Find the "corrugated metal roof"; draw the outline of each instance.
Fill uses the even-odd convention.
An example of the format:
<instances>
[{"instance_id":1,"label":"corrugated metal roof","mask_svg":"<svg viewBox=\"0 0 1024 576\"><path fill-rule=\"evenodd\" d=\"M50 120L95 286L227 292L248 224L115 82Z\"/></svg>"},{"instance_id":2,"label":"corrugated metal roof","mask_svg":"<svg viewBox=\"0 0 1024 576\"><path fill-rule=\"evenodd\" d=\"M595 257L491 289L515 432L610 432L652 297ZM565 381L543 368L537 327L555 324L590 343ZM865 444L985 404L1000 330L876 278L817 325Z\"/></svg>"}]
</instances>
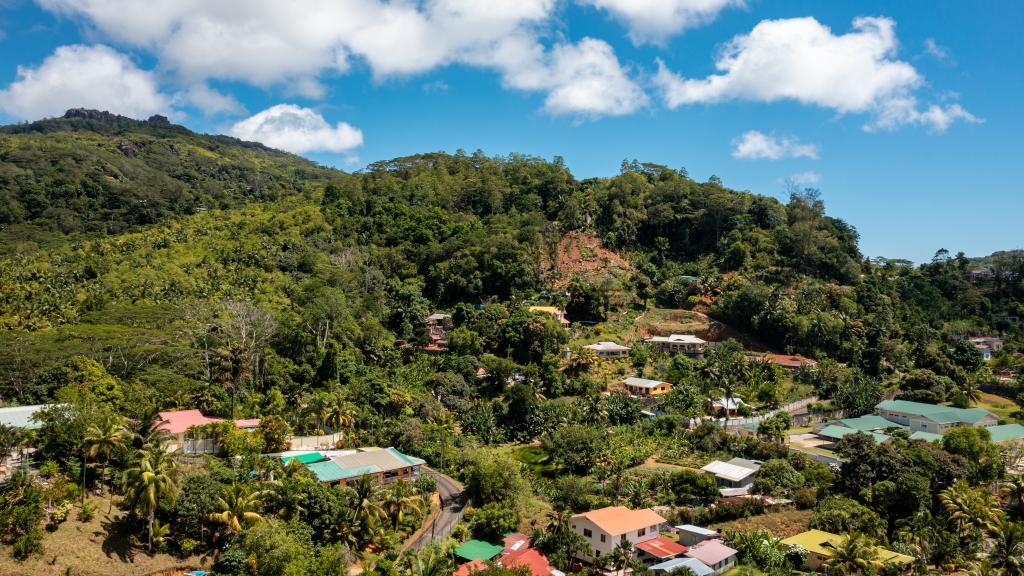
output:
<instances>
[{"instance_id":1,"label":"corrugated metal roof","mask_svg":"<svg viewBox=\"0 0 1024 576\"><path fill-rule=\"evenodd\" d=\"M715 460L701 468L702 471L715 475L717 477L732 481L740 481L755 473L756 470L746 467Z\"/></svg>"},{"instance_id":2,"label":"corrugated metal roof","mask_svg":"<svg viewBox=\"0 0 1024 576\"><path fill-rule=\"evenodd\" d=\"M886 400L879 403L876 407L877 409L914 415L926 418L938 423L964 422L974 424L988 416L995 417L989 412L981 408L958 408L950 406L944 406L901 400Z\"/></svg>"},{"instance_id":3,"label":"corrugated metal roof","mask_svg":"<svg viewBox=\"0 0 1024 576\"><path fill-rule=\"evenodd\" d=\"M987 428L990 433L993 442L1002 442L1016 440L1024 438L1024 426L1017 424L1007 424L1003 425L992 426Z\"/></svg>"}]
</instances>

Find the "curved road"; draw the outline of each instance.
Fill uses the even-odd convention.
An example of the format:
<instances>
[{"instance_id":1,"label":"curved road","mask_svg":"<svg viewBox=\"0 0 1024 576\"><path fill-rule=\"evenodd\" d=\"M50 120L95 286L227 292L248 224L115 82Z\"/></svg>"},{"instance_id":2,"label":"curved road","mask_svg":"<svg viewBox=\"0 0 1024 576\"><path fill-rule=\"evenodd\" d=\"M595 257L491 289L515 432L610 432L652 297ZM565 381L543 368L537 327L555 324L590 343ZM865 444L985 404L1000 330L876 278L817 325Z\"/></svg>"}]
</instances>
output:
<instances>
[{"instance_id":1,"label":"curved road","mask_svg":"<svg viewBox=\"0 0 1024 576\"><path fill-rule=\"evenodd\" d=\"M436 540L442 540L448 536L456 524L461 520L465 503L465 492L461 483L435 470L426 467L422 470L436 480L438 493L441 501L441 510L429 526L410 544L409 549L420 549Z\"/></svg>"}]
</instances>

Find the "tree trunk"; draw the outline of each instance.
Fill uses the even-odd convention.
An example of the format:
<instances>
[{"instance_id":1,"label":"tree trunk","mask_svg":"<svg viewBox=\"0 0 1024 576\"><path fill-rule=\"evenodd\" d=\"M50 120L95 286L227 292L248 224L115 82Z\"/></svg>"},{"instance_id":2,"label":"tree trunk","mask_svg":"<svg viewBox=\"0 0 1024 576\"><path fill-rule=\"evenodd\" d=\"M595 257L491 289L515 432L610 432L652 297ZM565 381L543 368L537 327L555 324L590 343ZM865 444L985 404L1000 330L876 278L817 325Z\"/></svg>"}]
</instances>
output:
<instances>
[{"instance_id":1,"label":"tree trunk","mask_svg":"<svg viewBox=\"0 0 1024 576\"><path fill-rule=\"evenodd\" d=\"M149 552L152 552L152 546L153 528L155 512L155 505L148 511L148 529L147 534L148 538L147 547Z\"/></svg>"},{"instance_id":2,"label":"tree trunk","mask_svg":"<svg viewBox=\"0 0 1024 576\"><path fill-rule=\"evenodd\" d=\"M86 489L87 459L87 453L83 451L82 476L82 504L83 509L86 501Z\"/></svg>"}]
</instances>

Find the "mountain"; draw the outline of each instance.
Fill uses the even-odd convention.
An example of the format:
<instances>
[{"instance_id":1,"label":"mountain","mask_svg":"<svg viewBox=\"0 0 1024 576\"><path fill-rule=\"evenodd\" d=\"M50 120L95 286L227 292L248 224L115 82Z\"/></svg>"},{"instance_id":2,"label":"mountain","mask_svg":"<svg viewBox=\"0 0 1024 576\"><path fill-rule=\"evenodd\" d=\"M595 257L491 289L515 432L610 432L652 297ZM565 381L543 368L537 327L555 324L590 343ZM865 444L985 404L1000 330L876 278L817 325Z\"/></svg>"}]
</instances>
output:
<instances>
[{"instance_id":1,"label":"mountain","mask_svg":"<svg viewBox=\"0 0 1024 576\"><path fill-rule=\"evenodd\" d=\"M290 154L226 136L197 134L158 115L141 121L94 110L71 109L63 117L0 127L0 242L9 252L21 241L52 237L56 234L115 234L177 216L186 215L209 209L230 208L254 201L267 201L319 187L338 172Z\"/></svg>"}]
</instances>

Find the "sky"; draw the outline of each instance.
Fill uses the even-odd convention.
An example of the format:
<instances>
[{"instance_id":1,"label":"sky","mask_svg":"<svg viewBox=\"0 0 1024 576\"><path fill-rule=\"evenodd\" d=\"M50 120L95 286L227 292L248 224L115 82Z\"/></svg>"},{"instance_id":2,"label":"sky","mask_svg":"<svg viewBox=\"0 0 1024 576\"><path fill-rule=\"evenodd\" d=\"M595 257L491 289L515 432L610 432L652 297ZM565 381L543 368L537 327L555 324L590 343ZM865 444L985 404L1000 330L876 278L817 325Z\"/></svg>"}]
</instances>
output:
<instances>
[{"instance_id":1,"label":"sky","mask_svg":"<svg viewBox=\"0 0 1024 576\"><path fill-rule=\"evenodd\" d=\"M56 116L73 107L97 108L138 118L160 113L197 131L227 134L281 148L345 170L357 170L374 161L427 151L483 150L488 155L519 153L563 159L578 178L615 175L625 158L684 168L698 181L717 175L727 186L785 199L792 186L818 188L829 213L857 227L865 255L928 261L939 248L976 255L1024 247L1024 196L1016 172L1024 160L1022 93L1024 3L1008 0L857 0L406 0L0 0L0 122L9 123Z\"/></svg>"}]
</instances>

